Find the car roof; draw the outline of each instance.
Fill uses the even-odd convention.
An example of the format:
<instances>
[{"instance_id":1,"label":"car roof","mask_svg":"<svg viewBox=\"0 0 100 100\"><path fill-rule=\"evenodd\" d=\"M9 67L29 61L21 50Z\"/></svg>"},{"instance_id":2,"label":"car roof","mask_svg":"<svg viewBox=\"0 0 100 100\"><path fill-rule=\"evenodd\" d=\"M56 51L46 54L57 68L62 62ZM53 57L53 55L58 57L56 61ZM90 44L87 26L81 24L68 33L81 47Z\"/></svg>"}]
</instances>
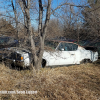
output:
<instances>
[{"instance_id":1,"label":"car roof","mask_svg":"<svg viewBox=\"0 0 100 100\"><path fill-rule=\"evenodd\" d=\"M80 46L80 45L74 42L67 41L57 40L46 40L48 41L59 42L60 43L61 42L68 43L72 43L77 45ZM82 47L82 46L81 45L81 47Z\"/></svg>"}]
</instances>

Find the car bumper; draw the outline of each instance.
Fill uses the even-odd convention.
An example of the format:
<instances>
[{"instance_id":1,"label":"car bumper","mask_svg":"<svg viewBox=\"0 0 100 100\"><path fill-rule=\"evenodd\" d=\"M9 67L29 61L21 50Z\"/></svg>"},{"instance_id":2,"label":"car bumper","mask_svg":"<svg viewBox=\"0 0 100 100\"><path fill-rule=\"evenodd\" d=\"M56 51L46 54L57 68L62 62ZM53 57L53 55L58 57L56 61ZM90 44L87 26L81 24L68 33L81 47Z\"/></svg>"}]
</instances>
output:
<instances>
[{"instance_id":1,"label":"car bumper","mask_svg":"<svg viewBox=\"0 0 100 100\"><path fill-rule=\"evenodd\" d=\"M27 65L25 65L24 61L22 61L16 60L16 61L11 59L5 58L5 60L3 60L7 63L12 64L15 66L19 66L25 68L29 66L29 64Z\"/></svg>"}]
</instances>

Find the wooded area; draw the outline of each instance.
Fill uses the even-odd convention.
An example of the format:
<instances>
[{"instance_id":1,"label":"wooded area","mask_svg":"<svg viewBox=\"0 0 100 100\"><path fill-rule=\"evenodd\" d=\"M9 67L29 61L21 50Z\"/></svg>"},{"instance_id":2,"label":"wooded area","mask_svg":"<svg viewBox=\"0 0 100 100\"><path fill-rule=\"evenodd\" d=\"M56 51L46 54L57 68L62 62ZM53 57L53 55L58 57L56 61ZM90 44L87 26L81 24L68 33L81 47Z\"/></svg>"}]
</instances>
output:
<instances>
[{"instance_id":1,"label":"wooded area","mask_svg":"<svg viewBox=\"0 0 100 100\"><path fill-rule=\"evenodd\" d=\"M54 0L4 0L4 2L1 2L0 3L1 7L0 18L0 34L5 35L12 36L16 37L19 41L19 46L22 47L26 48L31 50L33 58L31 62L33 67L33 64L36 69L40 69L42 60L42 57L44 49L44 43L45 39L52 39L56 38L65 37L66 39L70 39L75 40L79 42L81 40L95 40L99 39L100 35L100 1L98 0L86 0L88 1L83 0L80 5L78 2L77 5L73 1L73 0L69 2L68 0L62 0L61 2L58 0L57 1L56 5L54 7ZM38 40L39 44L39 48L37 49L36 45L35 45ZM6 2L8 2L5 4L3 3Z\"/></svg>"}]
</instances>

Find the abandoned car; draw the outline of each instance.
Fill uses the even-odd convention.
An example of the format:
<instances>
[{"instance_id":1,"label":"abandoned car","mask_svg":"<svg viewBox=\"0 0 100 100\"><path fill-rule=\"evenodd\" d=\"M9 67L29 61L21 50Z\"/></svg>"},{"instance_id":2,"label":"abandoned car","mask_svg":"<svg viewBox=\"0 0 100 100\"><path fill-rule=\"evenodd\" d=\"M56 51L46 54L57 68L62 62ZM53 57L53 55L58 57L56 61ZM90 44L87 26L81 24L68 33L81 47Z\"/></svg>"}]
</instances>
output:
<instances>
[{"instance_id":1,"label":"abandoned car","mask_svg":"<svg viewBox=\"0 0 100 100\"><path fill-rule=\"evenodd\" d=\"M18 40L17 40L13 37L5 36L1 35L3 36L0 36L0 49L3 48L14 47L18 46Z\"/></svg>"},{"instance_id":2,"label":"abandoned car","mask_svg":"<svg viewBox=\"0 0 100 100\"><path fill-rule=\"evenodd\" d=\"M77 44L72 42L60 41L46 41L45 43L47 48L49 48L49 50L44 50L43 57L41 58L43 58L41 66L43 67L48 66L64 65L81 64L83 62L93 62L98 60L98 51L97 53L96 48L86 47L86 48L81 46ZM6 48L0 49L0 59L8 62L11 64L14 64L16 66L26 67L30 66L31 60L31 52L28 50L22 48L14 47L9 47L11 48Z\"/></svg>"},{"instance_id":3,"label":"abandoned car","mask_svg":"<svg viewBox=\"0 0 100 100\"><path fill-rule=\"evenodd\" d=\"M30 59L31 55L30 51L22 48L16 47L11 47L9 48L4 48L0 49L0 60L2 61L6 61L4 62L11 64L9 65L20 66L24 68L31 66L30 65L31 57Z\"/></svg>"},{"instance_id":4,"label":"abandoned car","mask_svg":"<svg viewBox=\"0 0 100 100\"><path fill-rule=\"evenodd\" d=\"M77 64L81 64L83 62L93 62L98 60L98 55L97 48L93 47L83 47L77 44L72 42L60 41L61 42L57 41L51 41L51 45L49 41L47 44L47 45L52 46L50 47L55 48L55 51L44 51L43 58L45 60L46 66L51 66L60 65L64 65ZM57 44L58 42L58 46Z\"/></svg>"}]
</instances>

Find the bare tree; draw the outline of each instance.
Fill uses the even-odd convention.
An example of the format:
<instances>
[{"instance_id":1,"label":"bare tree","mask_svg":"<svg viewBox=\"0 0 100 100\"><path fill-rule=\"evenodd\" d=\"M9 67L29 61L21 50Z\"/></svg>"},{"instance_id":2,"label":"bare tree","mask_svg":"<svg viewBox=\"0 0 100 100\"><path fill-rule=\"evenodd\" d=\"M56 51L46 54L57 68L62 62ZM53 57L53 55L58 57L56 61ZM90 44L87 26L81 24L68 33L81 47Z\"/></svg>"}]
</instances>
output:
<instances>
[{"instance_id":1,"label":"bare tree","mask_svg":"<svg viewBox=\"0 0 100 100\"><path fill-rule=\"evenodd\" d=\"M1 18L0 21L0 34L3 35L9 35L7 36L12 35L12 36L16 35L16 33L15 35L16 31L14 27L12 26L10 22L9 22L5 19Z\"/></svg>"},{"instance_id":2,"label":"bare tree","mask_svg":"<svg viewBox=\"0 0 100 100\"><path fill-rule=\"evenodd\" d=\"M63 30L64 36L68 39L77 39L77 31L76 31L78 20L77 22L78 16L76 16L76 15L80 13L78 12L77 11L75 16L75 12L75 11L73 6L64 5L66 6L62 7L62 10L63 12L61 17L62 21Z\"/></svg>"},{"instance_id":3,"label":"bare tree","mask_svg":"<svg viewBox=\"0 0 100 100\"><path fill-rule=\"evenodd\" d=\"M95 1L91 0L88 0L88 1L90 5L90 6L84 8L84 11L83 9L82 13L84 17L84 28L87 29L88 33L88 34L92 36L91 38L94 39L94 36L96 38L100 36L100 23L99 25L100 21L100 10L99 12L100 8L100 1L98 0L93 0Z\"/></svg>"},{"instance_id":4,"label":"bare tree","mask_svg":"<svg viewBox=\"0 0 100 100\"><path fill-rule=\"evenodd\" d=\"M63 36L62 29L61 31L59 19L55 18L56 19L51 19L47 28L46 39L53 39L54 38Z\"/></svg>"},{"instance_id":5,"label":"bare tree","mask_svg":"<svg viewBox=\"0 0 100 100\"><path fill-rule=\"evenodd\" d=\"M32 29L31 25L30 12L30 6L31 0L26 0L28 1L24 0L20 0L19 3L23 12L24 15L26 19L27 25L27 32L31 45L31 50L33 57L31 64L32 62L32 66L33 64L35 68L38 69L41 67L42 57L44 49L44 41L47 29L48 24L50 19L50 12L51 0L48 0L47 10L46 15L46 17L45 22L43 27L43 9L42 0L40 0L38 1L39 5L39 25L38 32L40 39L40 46L38 52L38 54L37 54L35 46L35 43L33 39Z\"/></svg>"},{"instance_id":6,"label":"bare tree","mask_svg":"<svg viewBox=\"0 0 100 100\"><path fill-rule=\"evenodd\" d=\"M14 5L14 1L12 0L11 0L11 2L13 10L15 16L16 28L17 38L19 41L19 47L20 45L19 35L18 26L18 21L16 8L16 0Z\"/></svg>"}]
</instances>

